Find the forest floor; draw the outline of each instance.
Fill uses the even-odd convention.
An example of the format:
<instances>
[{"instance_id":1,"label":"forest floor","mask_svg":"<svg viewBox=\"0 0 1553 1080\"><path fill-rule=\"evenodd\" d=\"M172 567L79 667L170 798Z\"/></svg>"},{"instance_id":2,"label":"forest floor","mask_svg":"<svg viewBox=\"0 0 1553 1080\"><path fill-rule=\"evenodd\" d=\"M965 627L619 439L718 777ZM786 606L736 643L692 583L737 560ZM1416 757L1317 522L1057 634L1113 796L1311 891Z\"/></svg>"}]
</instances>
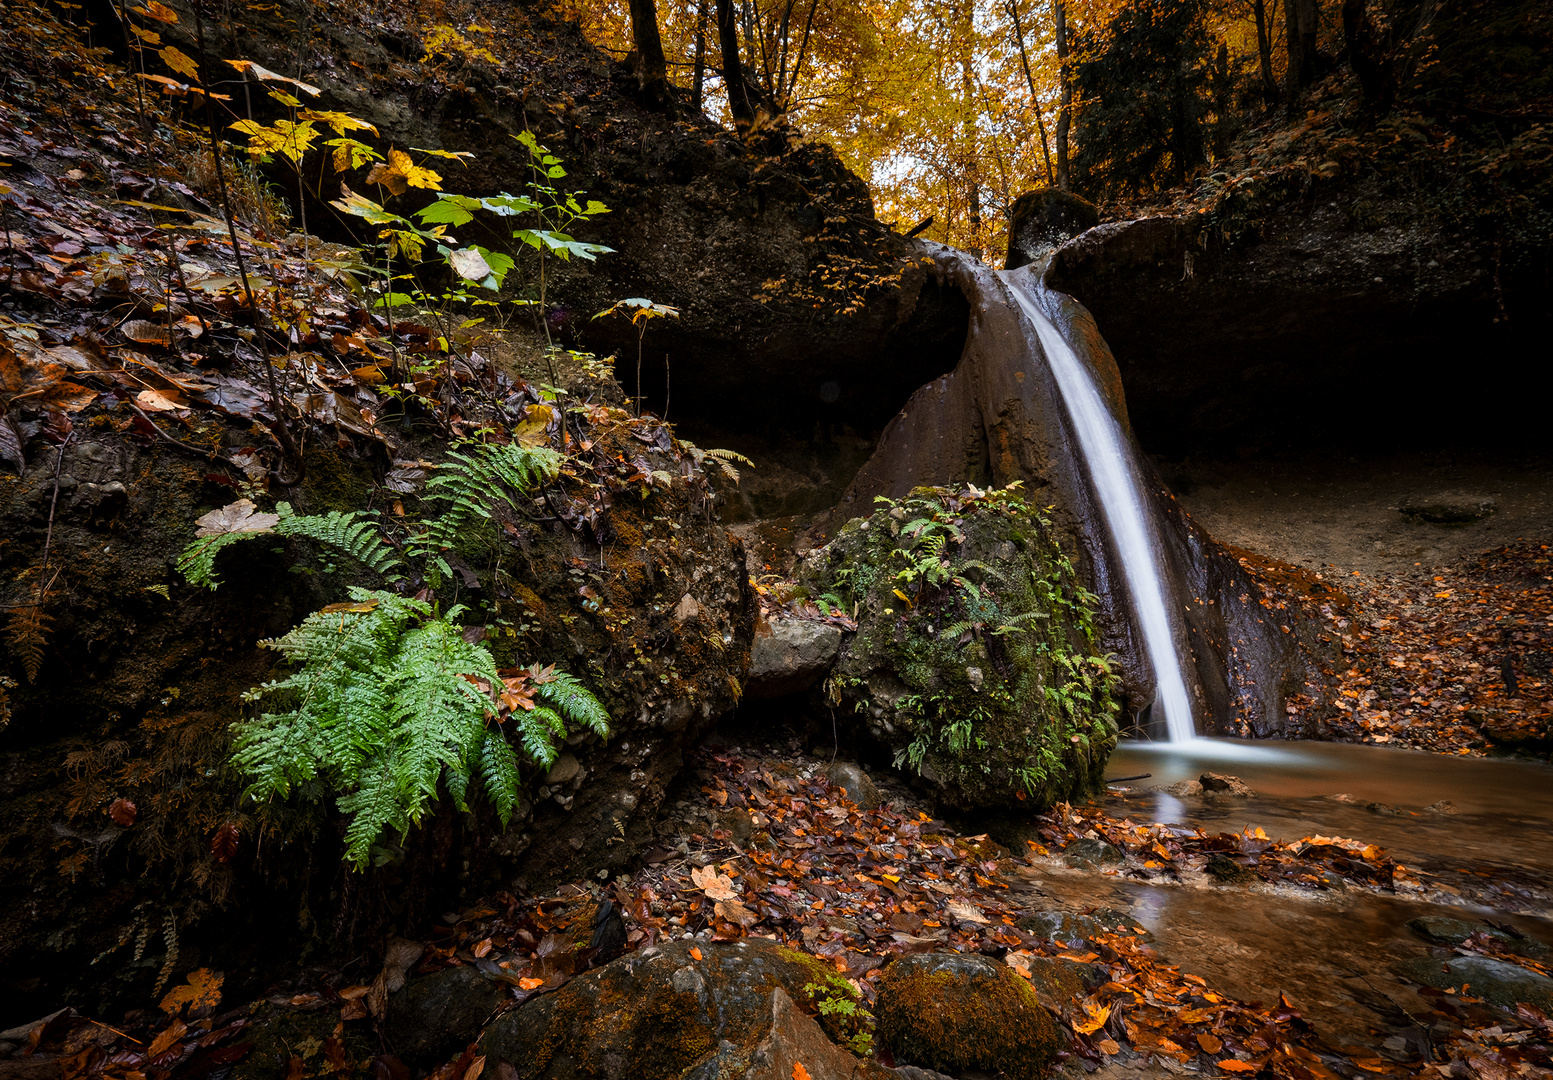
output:
<instances>
[{"instance_id":1,"label":"forest floor","mask_svg":"<svg viewBox=\"0 0 1553 1080\"><path fill-rule=\"evenodd\" d=\"M765 936L814 956L852 982L865 1006L872 1006L881 969L892 956L949 948L999 959L1029 981L1068 1033L1060 1070L1067 1076L1259 1075L1291 1078L1424 1075L1539 1076L1553 1061L1553 1026L1539 1010L1523 1007L1513 1017L1464 992L1412 988L1376 971L1363 978L1342 972L1350 954L1329 941L1331 980L1360 978L1356 999L1369 1004L1339 1026L1316 1025L1287 990L1261 1002L1238 1000L1220 984L1226 976L1242 982L1264 954L1225 919L1193 921L1191 951L1177 955L1141 923L1167 930L1149 893L1190 898L1182 907L1270 908L1276 922L1333 907L1337 918L1366 925L1366 908L1407 898L1417 911L1440 897L1431 875L1403 866L1363 838L1272 836L1252 823L1237 831L1135 822L1142 807L1124 792L1085 806L1061 806L1030 824L1022 838L971 834L930 816L914 793L879 774L860 806L831 784L827 758L804 752L799 738L767 733L715 738L698 752L642 866L604 886L580 881L544 898L496 894L421 931L396 962L415 976L467 964L508 985L511 1009L584 973L565 941L567 912L608 901L620 912L626 952L677 938L713 941ZM395 1030L371 1038L374 1012L371 972L314 968L271 990L264 1000L222 1011L220 974L196 970L160 1004L108 1020L66 1013L3 1035L0 1075L131 1080L219 1075L263 1041L276 1009L310 1017L330 1035L296 1043L287 1077L409 1076L392 1051ZM1538 975L1547 970L1531 942L1484 922L1452 949L1429 954L1486 957ZM484 1063L472 1045L432 1073L433 1080L479 1077ZM866 1047L873 1025L864 1009L852 1035ZM1252 985L1278 984L1289 972L1256 970ZM1424 952L1425 942L1411 938L1403 954ZM1254 803L1233 811L1254 819Z\"/></svg>"},{"instance_id":2,"label":"forest floor","mask_svg":"<svg viewBox=\"0 0 1553 1080\"><path fill-rule=\"evenodd\" d=\"M1460 754L1518 753L1545 759L1553 748L1553 566L1553 463L1437 451L1373 458L1302 456L1276 461L1190 462L1165 468L1166 477L1190 512L1220 541L1292 564L1344 593L1346 603L1330 605L1322 614L1342 637L1352 666L1338 674L1341 696L1333 734L1341 738ZM1441 516L1472 517L1476 520L1438 521Z\"/></svg>"}]
</instances>

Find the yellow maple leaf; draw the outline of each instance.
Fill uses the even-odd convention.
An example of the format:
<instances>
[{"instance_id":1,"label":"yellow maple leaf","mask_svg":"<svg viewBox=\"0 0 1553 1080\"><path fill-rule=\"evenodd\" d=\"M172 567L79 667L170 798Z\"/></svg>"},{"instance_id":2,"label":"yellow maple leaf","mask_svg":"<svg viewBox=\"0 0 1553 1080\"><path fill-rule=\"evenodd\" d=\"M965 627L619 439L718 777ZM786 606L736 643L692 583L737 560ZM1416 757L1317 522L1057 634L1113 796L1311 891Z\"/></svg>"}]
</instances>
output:
<instances>
[{"instance_id":1,"label":"yellow maple leaf","mask_svg":"<svg viewBox=\"0 0 1553 1080\"><path fill-rule=\"evenodd\" d=\"M159 51L159 55L164 63L171 69L190 78L198 78L198 64L189 56L173 46L167 46Z\"/></svg>"},{"instance_id":2,"label":"yellow maple leaf","mask_svg":"<svg viewBox=\"0 0 1553 1080\"><path fill-rule=\"evenodd\" d=\"M391 147L387 154L392 168L401 175L409 186L435 191L440 189L441 176L434 171L415 165L407 153Z\"/></svg>"},{"instance_id":3,"label":"yellow maple leaf","mask_svg":"<svg viewBox=\"0 0 1553 1080\"><path fill-rule=\"evenodd\" d=\"M169 7L155 0L151 0L144 9L135 9L137 14L142 14L161 22L169 24L177 24L179 20L177 13Z\"/></svg>"}]
</instances>

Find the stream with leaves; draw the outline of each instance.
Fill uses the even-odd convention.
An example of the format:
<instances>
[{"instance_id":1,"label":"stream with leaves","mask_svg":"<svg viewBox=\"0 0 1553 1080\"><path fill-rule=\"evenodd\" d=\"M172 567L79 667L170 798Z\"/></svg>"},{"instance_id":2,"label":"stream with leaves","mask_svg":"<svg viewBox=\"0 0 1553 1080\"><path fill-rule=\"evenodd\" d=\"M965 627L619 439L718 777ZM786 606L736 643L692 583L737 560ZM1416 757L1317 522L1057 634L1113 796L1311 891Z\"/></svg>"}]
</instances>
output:
<instances>
[{"instance_id":1,"label":"stream with leaves","mask_svg":"<svg viewBox=\"0 0 1553 1080\"><path fill-rule=\"evenodd\" d=\"M1155 935L1162 956L1244 1000L1274 1003L1285 993L1331 1042L1411 1053L1435 1002L1395 978L1390 965L1425 953L1425 944L1406 923L1429 915L1509 928L1537 941L1553 941L1553 790L1547 765L1511 760L1452 758L1406 750L1341 744L1198 740L1188 746L1126 744L1110 759L1112 776L1151 776L1113 789L1104 812L1127 821L1174 823L1184 833L1225 834L1260 828L1279 839L1351 837L1376 845L1399 863L1394 893L1345 887L1315 890L1278 885L1235 888L1169 874L1120 867L1097 872L1041 865L1032 868L1037 887L1068 905L1115 907ZM1235 774L1257 792L1254 798L1174 795L1163 790L1211 771Z\"/></svg>"}]
</instances>

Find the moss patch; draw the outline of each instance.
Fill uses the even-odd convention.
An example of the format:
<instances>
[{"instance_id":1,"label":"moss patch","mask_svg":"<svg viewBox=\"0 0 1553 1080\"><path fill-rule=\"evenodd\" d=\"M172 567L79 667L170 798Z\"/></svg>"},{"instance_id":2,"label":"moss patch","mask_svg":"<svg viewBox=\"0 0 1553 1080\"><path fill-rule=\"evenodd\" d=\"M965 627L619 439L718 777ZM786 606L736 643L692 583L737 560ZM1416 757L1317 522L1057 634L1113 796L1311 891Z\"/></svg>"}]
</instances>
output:
<instances>
[{"instance_id":1,"label":"moss patch","mask_svg":"<svg viewBox=\"0 0 1553 1080\"><path fill-rule=\"evenodd\" d=\"M1056 1026L1041 1006L1034 990L1010 969L979 957L935 955L907 956L889 967L881 981L876 1011L879 1040L899 1061L958 1076L971 1069L1001 1074L1013 1080L1033 1080L1041 1076L1061 1045Z\"/></svg>"}]
</instances>

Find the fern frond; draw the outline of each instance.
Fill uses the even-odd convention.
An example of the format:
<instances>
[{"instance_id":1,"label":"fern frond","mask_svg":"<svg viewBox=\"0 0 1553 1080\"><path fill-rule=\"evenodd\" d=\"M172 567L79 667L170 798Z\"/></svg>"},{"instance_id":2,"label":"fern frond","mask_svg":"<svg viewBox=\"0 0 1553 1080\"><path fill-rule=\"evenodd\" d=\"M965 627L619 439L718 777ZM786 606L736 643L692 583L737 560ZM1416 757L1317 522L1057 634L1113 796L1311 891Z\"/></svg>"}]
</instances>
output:
<instances>
[{"instance_id":1,"label":"fern frond","mask_svg":"<svg viewBox=\"0 0 1553 1080\"><path fill-rule=\"evenodd\" d=\"M207 587L213 591L219 586L220 580L215 571L215 560L220 551L236 542L267 535L269 532L246 531L242 532L229 532L195 540L184 549L176 561L175 567L191 585Z\"/></svg>"},{"instance_id":2,"label":"fern frond","mask_svg":"<svg viewBox=\"0 0 1553 1080\"><path fill-rule=\"evenodd\" d=\"M557 736L565 736L565 724L561 717L549 707L539 706L531 710L515 712L512 717L518 721L518 733L526 755L542 767L548 769L553 765L558 755Z\"/></svg>"},{"instance_id":3,"label":"fern frond","mask_svg":"<svg viewBox=\"0 0 1553 1080\"><path fill-rule=\"evenodd\" d=\"M607 711L594 695L578 680L568 673L557 671L551 680L539 686L536 693L536 698L555 709L566 721L584 726L607 739L609 732L609 716Z\"/></svg>"},{"instance_id":4,"label":"fern frond","mask_svg":"<svg viewBox=\"0 0 1553 1080\"><path fill-rule=\"evenodd\" d=\"M276 507L279 520L274 531L286 537L303 537L328 546L355 560L374 572L392 579L399 576L395 571L402 566L398 552L385 542L376 524L358 512L342 513L336 510L324 515L296 515L288 502L279 502Z\"/></svg>"},{"instance_id":5,"label":"fern frond","mask_svg":"<svg viewBox=\"0 0 1553 1080\"><path fill-rule=\"evenodd\" d=\"M520 782L517 758L511 746L499 731L487 731L481 750L480 761L482 782L486 792L496 809L505 830L517 805Z\"/></svg>"},{"instance_id":6,"label":"fern frond","mask_svg":"<svg viewBox=\"0 0 1553 1080\"><path fill-rule=\"evenodd\" d=\"M416 551L423 554L454 546L464 533L489 531L491 508L503 501L510 505L534 488L555 480L564 457L556 451L539 447L527 447L514 443L502 446L470 442L451 454L425 486L426 498L441 506L437 516L426 521L426 532L417 540Z\"/></svg>"},{"instance_id":7,"label":"fern frond","mask_svg":"<svg viewBox=\"0 0 1553 1080\"><path fill-rule=\"evenodd\" d=\"M993 631L994 636L1007 634L1023 628L1028 629L1033 628L1027 625L1035 621L1048 618L1047 614L1043 612L1032 611L1013 616Z\"/></svg>"},{"instance_id":8,"label":"fern frond","mask_svg":"<svg viewBox=\"0 0 1553 1080\"><path fill-rule=\"evenodd\" d=\"M36 681L44 659L48 631L53 618L40 603L12 608L7 623L6 631L11 653L21 661L29 683Z\"/></svg>"}]
</instances>

